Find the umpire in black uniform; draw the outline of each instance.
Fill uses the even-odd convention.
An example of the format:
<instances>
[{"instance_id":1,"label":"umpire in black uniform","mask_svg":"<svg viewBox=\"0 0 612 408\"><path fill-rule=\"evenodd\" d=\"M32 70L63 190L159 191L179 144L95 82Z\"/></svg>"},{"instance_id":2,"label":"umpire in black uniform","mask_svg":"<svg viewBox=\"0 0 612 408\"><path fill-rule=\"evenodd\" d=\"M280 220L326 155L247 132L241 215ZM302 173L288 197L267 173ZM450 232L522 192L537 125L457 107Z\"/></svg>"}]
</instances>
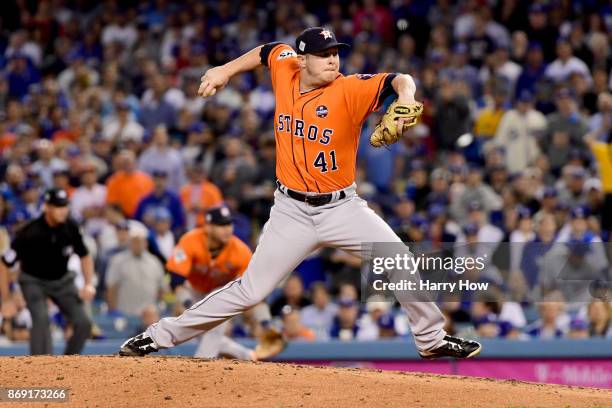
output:
<instances>
[{"instance_id":1,"label":"umpire in black uniform","mask_svg":"<svg viewBox=\"0 0 612 408\"><path fill-rule=\"evenodd\" d=\"M66 190L54 188L47 191L44 197L43 214L25 225L18 231L11 245L11 249L4 254L0 263L0 295L3 302L2 309L4 315L14 313L14 307L10 299L7 275L9 267L20 261L19 283L32 318L32 329L30 335L30 351L32 355L52 354L52 345L47 304L48 297L56 304L72 326L73 333L66 345L65 354L80 354L91 333L91 322L85 311L83 302L93 299L95 291L92 281L94 273L93 262L84 243L77 222L69 218L68 197ZM79 294L74 282L75 274L68 271L67 266L69 258L74 253L80 256L85 285Z\"/></svg>"}]
</instances>

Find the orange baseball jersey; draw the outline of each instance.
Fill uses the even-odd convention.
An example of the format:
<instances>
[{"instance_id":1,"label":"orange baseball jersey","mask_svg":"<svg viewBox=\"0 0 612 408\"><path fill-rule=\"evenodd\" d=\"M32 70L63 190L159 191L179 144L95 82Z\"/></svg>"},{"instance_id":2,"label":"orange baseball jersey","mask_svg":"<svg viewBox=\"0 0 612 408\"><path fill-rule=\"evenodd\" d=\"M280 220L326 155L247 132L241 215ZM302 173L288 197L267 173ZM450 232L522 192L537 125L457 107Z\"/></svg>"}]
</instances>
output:
<instances>
[{"instance_id":1,"label":"orange baseball jersey","mask_svg":"<svg viewBox=\"0 0 612 408\"><path fill-rule=\"evenodd\" d=\"M178 242L166 264L168 270L186 278L194 289L200 292L207 293L216 288L220 287L242 275L247 267L252 255L250 248L234 235L214 260L208 250L207 235L203 228L196 228L184 234Z\"/></svg>"},{"instance_id":2,"label":"orange baseball jersey","mask_svg":"<svg viewBox=\"0 0 612 408\"><path fill-rule=\"evenodd\" d=\"M297 191L322 193L334 191L347 187L355 181L356 157L362 125L368 115L379 108L386 97L394 93L391 82L395 75L385 73L372 75L360 74L347 76L339 75L337 79L324 86L305 93L300 92L300 72L295 51L288 45L280 43L272 43L264 46L261 51L261 59L263 64L269 67L276 100L275 121L275 132L277 155L276 174L281 183Z\"/></svg>"}]
</instances>

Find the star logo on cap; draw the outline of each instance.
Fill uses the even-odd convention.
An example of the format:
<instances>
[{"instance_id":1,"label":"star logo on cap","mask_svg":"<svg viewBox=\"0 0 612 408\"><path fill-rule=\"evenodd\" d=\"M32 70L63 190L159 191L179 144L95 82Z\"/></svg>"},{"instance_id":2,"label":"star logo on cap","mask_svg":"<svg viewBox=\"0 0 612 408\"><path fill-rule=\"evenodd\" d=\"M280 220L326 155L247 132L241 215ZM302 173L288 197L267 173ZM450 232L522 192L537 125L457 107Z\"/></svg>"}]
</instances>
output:
<instances>
[{"instance_id":1,"label":"star logo on cap","mask_svg":"<svg viewBox=\"0 0 612 408\"><path fill-rule=\"evenodd\" d=\"M332 38L332 33L328 30L324 30L320 32L320 35L322 35L324 39Z\"/></svg>"}]
</instances>

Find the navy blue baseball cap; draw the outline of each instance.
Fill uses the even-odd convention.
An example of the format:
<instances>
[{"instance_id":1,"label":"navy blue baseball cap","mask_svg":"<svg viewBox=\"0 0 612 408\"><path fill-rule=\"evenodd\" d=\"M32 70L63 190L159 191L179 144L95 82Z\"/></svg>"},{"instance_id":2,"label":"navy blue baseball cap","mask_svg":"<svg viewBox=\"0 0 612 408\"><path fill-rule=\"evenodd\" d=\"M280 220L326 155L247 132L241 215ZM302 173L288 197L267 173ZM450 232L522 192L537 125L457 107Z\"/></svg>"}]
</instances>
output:
<instances>
[{"instance_id":1,"label":"navy blue baseball cap","mask_svg":"<svg viewBox=\"0 0 612 408\"><path fill-rule=\"evenodd\" d=\"M544 188L543 194L543 198L550 198L557 197L558 195L558 193L555 187L553 186L548 186Z\"/></svg>"},{"instance_id":2,"label":"navy blue baseball cap","mask_svg":"<svg viewBox=\"0 0 612 408\"><path fill-rule=\"evenodd\" d=\"M214 225L232 225L232 218L230 209L226 205L210 208L206 213L206 223Z\"/></svg>"},{"instance_id":3,"label":"navy blue baseball cap","mask_svg":"<svg viewBox=\"0 0 612 408\"><path fill-rule=\"evenodd\" d=\"M377 321L378 327L381 329L394 329L395 325L394 318L392 314L387 313L379 317Z\"/></svg>"},{"instance_id":4,"label":"navy blue baseball cap","mask_svg":"<svg viewBox=\"0 0 612 408\"><path fill-rule=\"evenodd\" d=\"M519 102L523 102L528 103L533 102L534 98L534 96L529 90L525 89L526 90L522 90L518 98L517 99Z\"/></svg>"},{"instance_id":5,"label":"navy blue baseball cap","mask_svg":"<svg viewBox=\"0 0 612 408\"><path fill-rule=\"evenodd\" d=\"M195 122L188 128L188 132L193 133L200 133L206 129L206 125L202 122Z\"/></svg>"},{"instance_id":6,"label":"navy blue baseball cap","mask_svg":"<svg viewBox=\"0 0 612 408\"><path fill-rule=\"evenodd\" d=\"M529 13L546 13L548 10L546 6L544 4L536 3L537 4L532 4L529 8Z\"/></svg>"},{"instance_id":7,"label":"navy blue baseball cap","mask_svg":"<svg viewBox=\"0 0 612 408\"><path fill-rule=\"evenodd\" d=\"M425 232L426 231L428 230L429 224L428 226L428 221L426 218L419 214L414 214L410 219L410 225L415 228Z\"/></svg>"},{"instance_id":8,"label":"navy blue baseball cap","mask_svg":"<svg viewBox=\"0 0 612 408\"><path fill-rule=\"evenodd\" d=\"M342 298L338 301L338 305L341 307L346 307L344 308L352 307L356 305L356 303L353 299L347 298Z\"/></svg>"},{"instance_id":9,"label":"navy blue baseball cap","mask_svg":"<svg viewBox=\"0 0 612 408\"><path fill-rule=\"evenodd\" d=\"M168 173L166 170L160 169L154 169L152 172L152 176L155 177L160 177L164 178L168 177Z\"/></svg>"},{"instance_id":10,"label":"navy blue baseball cap","mask_svg":"<svg viewBox=\"0 0 612 408\"><path fill-rule=\"evenodd\" d=\"M477 224L473 223L469 223L469 224L463 226L463 232L467 235L474 235L478 234L479 228Z\"/></svg>"},{"instance_id":11,"label":"navy blue baseball cap","mask_svg":"<svg viewBox=\"0 0 612 408\"><path fill-rule=\"evenodd\" d=\"M519 206L517 209L517 215L519 219L527 219L531 218L531 210L527 207L523 206Z\"/></svg>"},{"instance_id":12,"label":"navy blue baseball cap","mask_svg":"<svg viewBox=\"0 0 612 408\"><path fill-rule=\"evenodd\" d=\"M484 208L483 204L479 201L473 201L469 203L468 208L469 212L474 211L479 211L484 210Z\"/></svg>"},{"instance_id":13,"label":"navy blue baseball cap","mask_svg":"<svg viewBox=\"0 0 612 408\"><path fill-rule=\"evenodd\" d=\"M590 242L583 239L570 239L566 244L569 250L571 255L580 256L585 256L590 250Z\"/></svg>"},{"instance_id":14,"label":"navy blue baseball cap","mask_svg":"<svg viewBox=\"0 0 612 408\"><path fill-rule=\"evenodd\" d=\"M589 216L589 212L587 208L582 206L574 207L571 211L571 217L572 219L576 219L580 218L581 219L585 219Z\"/></svg>"},{"instance_id":15,"label":"navy blue baseball cap","mask_svg":"<svg viewBox=\"0 0 612 408\"><path fill-rule=\"evenodd\" d=\"M333 32L321 27L314 27L303 30L296 39L296 49L298 54L310 54L320 52L333 47L349 47L349 44L338 42Z\"/></svg>"},{"instance_id":16,"label":"navy blue baseball cap","mask_svg":"<svg viewBox=\"0 0 612 408\"><path fill-rule=\"evenodd\" d=\"M432 220L442 216L445 216L447 211L445 206L440 204L435 203L430 206L430 207L428 211L428 215L431 221Z\"/></svg>"}]
</instances>

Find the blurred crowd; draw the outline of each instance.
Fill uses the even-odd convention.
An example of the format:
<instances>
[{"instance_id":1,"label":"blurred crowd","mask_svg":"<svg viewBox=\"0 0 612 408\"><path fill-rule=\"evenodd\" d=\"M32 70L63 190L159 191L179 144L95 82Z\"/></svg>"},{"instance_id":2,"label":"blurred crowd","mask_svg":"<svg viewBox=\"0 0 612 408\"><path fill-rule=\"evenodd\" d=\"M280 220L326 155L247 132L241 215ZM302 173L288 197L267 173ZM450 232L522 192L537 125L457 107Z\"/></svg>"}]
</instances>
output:
<instances>
[{"instance_id":1,"label":"blurred crowd","mask_svg":"<svg viewBox=\"0 0 612 408\"><path fill-rule=\"evenodd\" d=\"M0 3L0 249L6 249L17 227L40 214L42 192L53 185L70 193L72 215L80 222L95 260L99 291L93 312L141 316L146 323L171 312L173 297L163 265L182 233L204 222L203 211L224 201L233 211L235 234L253 248L271 207L275 187L274 94L265 68L233 78L225 89L206 101L196 95L202 73L268 41L283 41L293 45L297 34L306 27L322 25L333 30L339 40L353 46L341 56L341 73L409 72L417 82L417 99L425 103L424 119L400 142L385 149L374 149L363 136L358 155L358 192L406 240L439 249L441 243L455 242L468 247L481 241L509 249L491 264L489 279L498 289L477 300L443 299L450 331L474 331L482 337L587 337L612 335L612 307L609 299L592 297L580 307L570 304L571 293L540 275L549 249L554 246L579 276L604 286L610 279L612 215L612 87L610 38L612 31L612 8L607 1L377 0L287 3L278 1L121 1L13 0ZM372 339L405 335L409 331L404 314L382 298L360 302L360 260L339 250L328 249L313 253L269 300L289 339ZM18 290L13 293L23 312L2 326L12 340L27 337L28 315ZM370 134L378 118L375 114L364 126L363 135ZM539 302L530 295L536 285L540 291ZM234 333L249 333L236 321Z\"/></svg>"}]
</instances>

